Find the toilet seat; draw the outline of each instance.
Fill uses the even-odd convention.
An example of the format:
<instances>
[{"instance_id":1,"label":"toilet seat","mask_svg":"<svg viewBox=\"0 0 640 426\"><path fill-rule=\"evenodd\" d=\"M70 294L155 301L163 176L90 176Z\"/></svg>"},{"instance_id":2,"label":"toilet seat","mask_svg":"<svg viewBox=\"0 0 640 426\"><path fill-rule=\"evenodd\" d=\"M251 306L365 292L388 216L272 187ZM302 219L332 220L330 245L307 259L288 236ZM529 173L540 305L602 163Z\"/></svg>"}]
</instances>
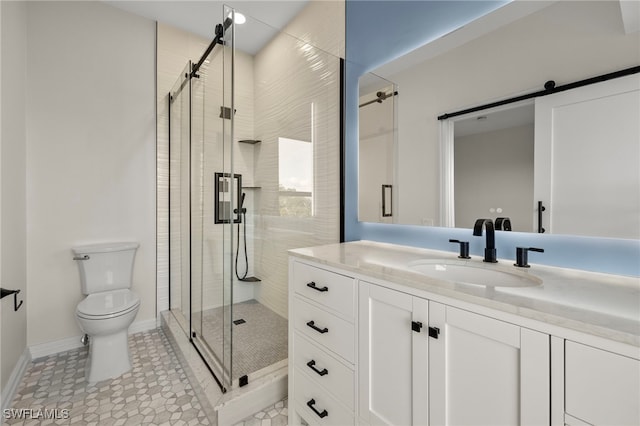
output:
<instances>
[{"instance_id":1,"label":"toilet seat","mask_svg":"<svg viewBox=\"0 0 640 426\"><path fill-rule=\"evenodd\" d=\"M87 319L104 319L116 317L126 314L138 308L140 300L137 294L128 289L117 290L90 294L78 304L76 311L78 316Z\"/></svg>"}]
</instances>

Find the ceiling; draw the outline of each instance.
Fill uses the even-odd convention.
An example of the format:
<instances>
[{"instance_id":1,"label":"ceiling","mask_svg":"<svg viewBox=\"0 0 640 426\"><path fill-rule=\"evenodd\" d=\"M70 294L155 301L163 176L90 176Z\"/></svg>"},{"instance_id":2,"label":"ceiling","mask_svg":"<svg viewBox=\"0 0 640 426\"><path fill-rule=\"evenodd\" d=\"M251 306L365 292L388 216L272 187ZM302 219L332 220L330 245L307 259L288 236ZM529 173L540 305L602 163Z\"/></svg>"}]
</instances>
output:
<instances>
[{"instance_id":1,"label":"ceiling","mask_svg":"<svg viewBox=\"0 0 640 426\"><path fill-rule=\"evenodd\" d=\"M237 29L236 46L241 50L253 55L263 47L276 32L266 30L269 26L281 30L302 10L309 0L238 0L218 1L136 0L103 0L104 3L149 19L173 26L200 36L206 39L213 39L215 35L215 25L223 22L223 9L225 5L230 6L247 16L247 22Z\"/></svg>"}]
</instances>

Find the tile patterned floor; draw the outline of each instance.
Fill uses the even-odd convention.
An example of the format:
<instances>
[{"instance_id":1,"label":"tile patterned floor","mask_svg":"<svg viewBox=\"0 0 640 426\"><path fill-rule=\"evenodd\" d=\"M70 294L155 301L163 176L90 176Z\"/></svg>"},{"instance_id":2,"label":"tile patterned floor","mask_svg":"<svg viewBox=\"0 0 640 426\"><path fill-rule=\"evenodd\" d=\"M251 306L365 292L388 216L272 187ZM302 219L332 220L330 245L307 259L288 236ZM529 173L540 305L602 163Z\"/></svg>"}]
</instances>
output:
<instances>
[{"instance_id":1,"label":"tile patterned floor","mask_svg":"<svg viewBox=\"0 0 640 426\"><path fill-rule=\"evenodd\" d=\"M285 397L285 399L245 419L233 426L286 426L288 419L288 401Z\"/></svg>"},{"instance_id":2,"label":"tile patterned floor","mask_svg":"<svg viewBox=\"0 0 640 426\"><path fill-rule=\"evenodd\" d=\"M11 419L5 420L8 425L105 425L210 425L193 388L187 379L185 372L161 328L150 331L134 334L129 337L133 366L131 371L118 378L88 385L84 379L87 348L77 349L34 360L25 374L10 408L31 410L31 419ZM57 410L57 419L43 419L40 410Z\"/></svg>"}]
</instances>

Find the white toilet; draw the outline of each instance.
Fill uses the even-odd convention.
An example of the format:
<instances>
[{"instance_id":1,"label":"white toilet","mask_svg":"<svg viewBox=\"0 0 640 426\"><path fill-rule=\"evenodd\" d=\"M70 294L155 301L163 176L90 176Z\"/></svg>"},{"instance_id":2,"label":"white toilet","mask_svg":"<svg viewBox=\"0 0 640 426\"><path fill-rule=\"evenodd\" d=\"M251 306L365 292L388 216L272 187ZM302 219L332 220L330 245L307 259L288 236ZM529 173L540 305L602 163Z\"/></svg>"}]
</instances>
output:
<instances>
[{"instance_id":1,"label":"white toilet","mask_svg":"<svg viewBox=\"0 0 640 426\"><path fill-rule=\"evenodd\" d=\"M128 329L137 315L140 303L139 297L130 290L132 281L133 265L138 243L125 242L123 243L108 243L74 247L72 250L79 267L82 291L87 297L78 304L76 310L76 317L81 330L89 336L89 353L85 374L87 381L91 383L120 376L132 368L128 342Z\"/></svg>"}]
</instances>

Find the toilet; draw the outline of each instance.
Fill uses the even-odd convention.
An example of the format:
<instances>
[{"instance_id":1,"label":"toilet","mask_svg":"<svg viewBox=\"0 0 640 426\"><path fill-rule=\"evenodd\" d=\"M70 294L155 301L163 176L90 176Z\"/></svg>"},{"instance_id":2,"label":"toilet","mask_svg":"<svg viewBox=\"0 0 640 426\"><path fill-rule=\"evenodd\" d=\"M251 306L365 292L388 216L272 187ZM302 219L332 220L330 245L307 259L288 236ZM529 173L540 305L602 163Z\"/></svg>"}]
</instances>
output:
<instances>
[{"instance_id":1,"label":"toilet","mask_svg":"<svg viewBox=\"0 0 640 426\"><path fill-rule=\"evenodd\" d=\"M132 366L128 342L128 329L136 317L140 303L139 297L131 290L132 277L135 254L139 244L134 242L125 242L121 243L108 243L80 246L71 248L79 268L82 293L87 296L76 306L76 319L82 331L89 336L89 354L85 371L86 381L93 383L117 377L130 370Z\"/></svg>"}]
</instances>

